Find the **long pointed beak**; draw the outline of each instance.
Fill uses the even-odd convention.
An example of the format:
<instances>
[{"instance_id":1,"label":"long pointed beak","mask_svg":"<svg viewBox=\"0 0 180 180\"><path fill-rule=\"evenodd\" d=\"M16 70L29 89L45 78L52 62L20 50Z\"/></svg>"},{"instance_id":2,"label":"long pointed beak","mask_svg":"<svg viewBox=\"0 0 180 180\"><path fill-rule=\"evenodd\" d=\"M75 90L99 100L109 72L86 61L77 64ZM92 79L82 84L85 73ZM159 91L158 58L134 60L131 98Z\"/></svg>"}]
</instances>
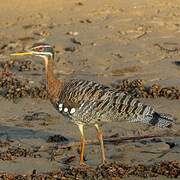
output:
<instances>
[{"instance_id":1,"label":"long pointed beak","mask_svg":"<svg viewBox=\"0 0 180 180\"><path fill-rule=\"evenodd\" d=\"M34 53L30 52L19 52L10 54L12 56L21 56L32 55Z\"/></svg>"}]
</instances>

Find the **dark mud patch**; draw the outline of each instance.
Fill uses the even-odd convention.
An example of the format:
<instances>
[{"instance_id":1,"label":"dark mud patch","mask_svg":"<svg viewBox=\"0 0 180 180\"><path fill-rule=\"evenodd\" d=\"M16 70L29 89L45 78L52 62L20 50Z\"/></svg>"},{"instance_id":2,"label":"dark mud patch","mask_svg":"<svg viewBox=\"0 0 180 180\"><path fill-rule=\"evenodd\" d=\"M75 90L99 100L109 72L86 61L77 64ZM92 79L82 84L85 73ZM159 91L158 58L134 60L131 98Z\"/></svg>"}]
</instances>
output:
<instances>
[{"instance_id":1,"label":"dark mud patch","mask_svg":"<svg viewBox=\"0 0 180 180\"><path fill-rule=\"evenodd\" d=\"M61 135L57 134L58 135L49 136L47 140L47 142L64 142L69 140L65 137Z\"/></svg>"},{"instance_id":2,"label":"dark mud patch","mask_svg":"<svg viewBox=\"0 0 180 180\"><path fill-rule=\"evenodd\" d=\"M46 121L51 117L50 114L43 112L29 112L28 114L24 116L24 120L27 121L34 121L45 120Z\"/></svg>"},{"instance_id":3,"label":"dark mud patch","mask_svg":"<svg viewBox=\"0 0 180 180\"><path fill-rule=\"evenodd\" d=\"M180 67L180 61L174 61L174 63L175 65Z\"/></svg>"},{"instance_id":4,"label":"dark mud patch","mask_svg":"<svg viewBox=\"0 0 180 180\"><path fill-rule=\"evenodd\" d=\"M111 71L111 75L114 76L120 76L128 73L132 73L136 72L140 70L140 67L136 66L131 66L133 67L129 67L121 69L115 69Z\"/></svg>"}]
</instances>

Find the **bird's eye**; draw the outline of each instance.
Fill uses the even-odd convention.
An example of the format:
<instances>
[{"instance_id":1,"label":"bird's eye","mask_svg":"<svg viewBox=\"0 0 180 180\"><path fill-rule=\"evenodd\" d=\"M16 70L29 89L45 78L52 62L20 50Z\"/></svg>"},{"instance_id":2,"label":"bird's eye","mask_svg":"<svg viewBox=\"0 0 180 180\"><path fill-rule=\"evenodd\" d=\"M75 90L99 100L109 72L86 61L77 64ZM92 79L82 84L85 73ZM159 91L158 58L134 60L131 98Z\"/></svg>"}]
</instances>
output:
<instances>
[{"instance_id":1,"label":"bird's eye","mask_svg":"<svg viewBox=\"0 0 180 180\"><path fill-rule=\"evenodd\" d=\"M40 52L41 52L45 49L43 47L39 47L38 50Z\"/></svg>"}]
</instances>

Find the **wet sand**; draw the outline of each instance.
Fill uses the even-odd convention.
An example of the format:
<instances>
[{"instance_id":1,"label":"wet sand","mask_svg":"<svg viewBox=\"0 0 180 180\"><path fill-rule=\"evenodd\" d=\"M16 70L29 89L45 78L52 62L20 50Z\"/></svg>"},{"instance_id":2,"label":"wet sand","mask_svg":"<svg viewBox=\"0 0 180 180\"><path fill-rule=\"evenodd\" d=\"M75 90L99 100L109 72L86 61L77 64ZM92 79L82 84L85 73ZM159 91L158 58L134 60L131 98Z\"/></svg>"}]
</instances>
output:
<instances>
[{"instance_id":1,"label":"wet sand","mask_svg":"<svg viewBox=\"0 0 180 180\"><path fill-rule=\"evenodd\" d=\"M80 78L97 81L110 86L115 82L120 82L125 79L143 79L148 85L157 84L163 87L174 87L179 90L180 88L180 23L180 2L177 0L172 1L164 0L141 1L133 0L128 1L104 0L79 1L47 0L26 1L14 0L2 0L0 4L0 71L6 70L13 73L13 77L19 80L24 81L28 80L28 86L34 87L41 87L44 82L44 68L43 61L37 58L26 57L13 59L9 57L10 53L28 48L34 43L44 41L53 45L56 51L55 64L55 71L58 78ZM62 116L55 111L46 97L46 94L39 96L38 93L45 93L36 90L34 97L27 95L21 97L17 97L13 102L12 98L3 97L5 92L1 87L0 106L0 139L2 142L2 147L0 147L0 172L23 174L30 174L35 168L38 173L57 171L70 165L74 167L78 165L79 157L79 150L78 145L69 149L54 149L57 143L47 142L48 137L59 134L65 137L70 141L79 141L79 131L76 126L64 120ZM159 162L164 160L180 162L180 137L171 134L180 130L180 99L176 98L159 97L141 98L142 101L150 104L160 112L170 114L176 118L176 125L169 130L161 130L155 127L149 127L143 124L134 124L127 122L103 124L104 133L106 137L113 135L118 133L118 138L123 137L149 134L166 133L166 136L153 140L151 139L125 142L117 145L111 144L106 144L105 149L108 161L129 164L147 164ZM86 149L86 163L92 167L96 168L100 161L100 150L98 145L89 145ZM86 139L96 139L94 127L90 127L85 130ZM172 148L169 144L170 142L175 144ZM72 156L72 161L66 161ZM21 60L27 61L22 65ZM12 90L16 86L12 84ZM51 161L53 152L55 155ZM21 147L20 152L16 149ZM7 65L7 61L12 63Z\"/></svg>"}]
</instances>

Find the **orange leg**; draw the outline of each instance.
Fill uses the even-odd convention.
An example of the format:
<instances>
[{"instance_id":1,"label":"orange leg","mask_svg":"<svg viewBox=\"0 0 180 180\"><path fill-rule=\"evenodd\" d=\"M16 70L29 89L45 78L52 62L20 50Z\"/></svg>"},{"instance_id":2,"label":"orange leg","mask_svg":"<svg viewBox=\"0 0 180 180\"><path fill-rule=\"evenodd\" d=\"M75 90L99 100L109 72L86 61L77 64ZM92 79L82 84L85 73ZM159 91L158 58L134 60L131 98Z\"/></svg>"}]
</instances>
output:
<instances>
[{"instance_id":1,"label":"orange leg","mask_svg":"<svg viewBox=\"0 0 180 180\"><path fill-rule=\"evenodd\" d=\"M80 143L81 141L81 146L80 159L80 165L84 164L84 152L85 144L85 140L83 128L83 125L78 125L79 128L81 133L81 137L80 141L81 139Z\"/></svg>"},{"instance_id":2,"label":"orange leg","mask_svg":"<svg viewBox=\"0 0 180 180\"><path fill-rule=\"evenodd\" d=\"M96 130L97 128L98 137L100 144L101 150L101 154L102 164L106 163L105 162L105 155L104 146L103 137L103 133L100 129L98 125L99 124L95 124Z\"/></svg>"}]
</instances>

